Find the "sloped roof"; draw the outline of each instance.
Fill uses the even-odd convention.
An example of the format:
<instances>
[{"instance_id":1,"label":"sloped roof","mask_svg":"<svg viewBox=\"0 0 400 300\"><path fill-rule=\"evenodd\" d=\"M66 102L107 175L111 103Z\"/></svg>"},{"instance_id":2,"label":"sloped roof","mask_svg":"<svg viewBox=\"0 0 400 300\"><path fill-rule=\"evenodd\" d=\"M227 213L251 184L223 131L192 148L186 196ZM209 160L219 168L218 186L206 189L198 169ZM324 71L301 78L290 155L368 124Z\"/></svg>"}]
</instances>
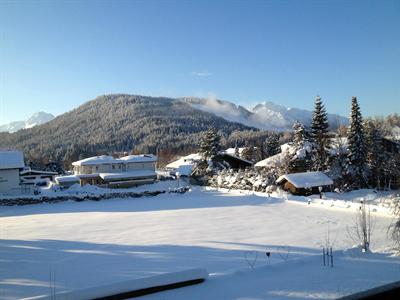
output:
<instances>
[{"instance_id":1,"label":"sloped roof","mask_svg":"<svg viewBox=\"0 0 400 300\"><path fill-rule=\"evenodd\" d=\"M23 168L25 165L23 155L24 154L20 151L0 151L0 169L16 169Z\"/></svg>"},{"instance_id":2,"label":"sloped roof","mask_svg":"<svg viewBox=\"0 0 400 300\"><path fill-rule=\"evenodd\" d=\"M221 154L224 155L225 155L237 160L239 160L249 165L249 166L253 165L253 162L250 161L243 158L237 156L233 154L225 153Z\"/></svg>"},{"instance_id":3,"label":"sloped roof","mask_svg":"<svg viewBox=\"0 0 400 300\"><path fill-rule=\"evenodd\" d=\"M155 155L151 154L142 154L140 155L131 155L119 158L120 159L116 159L119 160L123 161L127 163L132 162L155 162L157 161L157 157Z\"/></svg>"},{"instance_id":4,"label":"sloped roof","mask_svg":"<svg viewBox=\"0 0 400 300\"><path fill-rule=\"evenodd\" d=\"M190 154L186 156L182 157L177 160L170 163L166 166L166 168L171 169L178 169L181 167L185 167L183 168L188 169L188 166L193 166L195 162L196 162L201 159L200 154L196 153L194 154ZM190 170L189 174L191 172Z\"/></svg>"},{"instance_id":5,"label":"sloped roof","mask_svg":"<svg viewBox=\"0 0 400 300\"><path fill-rule=\"evenodd\" d=\"M267 158L258 162L253 166L258 167L279 167L281 164L281 162L284 158L286 154L287 153L282 152Z\"/></svg>"},{"instance_id":6,"label":"sloped roof","mask_svg":"<svg viewBox=\"0 0 400 300\"><path fill-rule=\"evenodd\" d=\"M107 156L105 155L92 157L77 161L72 163L73 166L97 165L102 164L118 164L137 162L155 162L157 159L157 157L151 154L143 154L141 155L131 155L119 158L115 158L111 156Z\"/></svg>"},{"instance_id":7,"label":"sloped roof","mask_svg":"<svg viewBox=\"0 0 400 300\"><path fill-rule=\"evenodd\" d=\"M79 183L80 179L78 176L74 175L67 175L65 176L59 176L55 177L55 181L59 183L71 182L75 182Z\"/></svg>"},{"instance_id":8,"label":"sloped roof","mask_svg":"<svg viewBox=\"0 0 400 300\"><path fill-rule=\"evenodd\" d=\"M298 173L286 174L279 177L276 181L277 184L284 182L285 180L289 182L295 186L297 188L307 188L331 185L333 184L333 180L323 173L321 172L305 172L303 173Z\"/></svg>"},{"instance_id":9,"label":"sloped roof","mask_svg":"<svg viewBox=\"0 0 400 300\"><path fill-rule=\"evenodd\" d=\"M71 163L73 164L71 165L78 166L90 165L105 164L117 163L116 159L111 156L102 155L100 156L91 157L84 159Z\"/></svg>"}]
</instances>

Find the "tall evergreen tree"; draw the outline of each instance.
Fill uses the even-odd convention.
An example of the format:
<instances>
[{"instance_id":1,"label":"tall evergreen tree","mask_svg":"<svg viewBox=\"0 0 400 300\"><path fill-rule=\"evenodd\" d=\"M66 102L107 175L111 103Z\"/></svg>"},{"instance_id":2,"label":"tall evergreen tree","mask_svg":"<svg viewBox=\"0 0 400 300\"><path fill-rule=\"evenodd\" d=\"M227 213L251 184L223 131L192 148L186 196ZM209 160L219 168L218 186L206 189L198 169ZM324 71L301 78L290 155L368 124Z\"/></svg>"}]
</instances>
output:
<instances>
[{"instance_id":1,"label":"tall evergreen tree","mask_svg":"<svg viewBox=\"0 0 400 300\"><path fill-rule=\"evenodd\" d=\"M382 142L382 133L378 126L371 120L365 121L365 133L367 148L367 164L370 171L370 183L375 187L379 189L381 188L381 179L383 168L384 156L384 148Z\"/></svg>"},{"instance_id":2,"label":"tall evergreen tree","mask_svg":"<svg viewBox=\"0 0 400 300\"><path fill-rule=\"evenodd\" d=\"M255 148L252 144L247 144L243 150L242 153L242 158L247 160L250 161L254 161L256 153Z\"/></svg>"},{"instance_id":3,"label":"tall evergreen tree","mask_svg":"<svg viewBox=\"0 0 400 300\"><path fill-rule=\"evenodd\" d=\"M240 157L240 153L237 141L236 139L235 146L235 150L234 154L236 157Z\"/></svg>"},{"instance_id":4,"label":"tall evergreen tree","mask_svg":"<svg viewBox=\"0 0 400 300\"><path fill-rule=\"evenodd\" d=\"M309 135L307 130L303 124L301 122L297 121L293 124L293 126L294 142L296 146L296 147L301 148L305 145L305 143L309 141Z\"/></svg>"},{"instance_id":5,"label":"tall evergreen tree","mask_svg":"<svg viewBox=\"0 0 400 300\"><path fill-rule=\"evenodd\" d=\"M362 117L359 105L356 97L352 97L352 105L350 117L350 125L348 131L348 173L354 181L355 185L360 188L366 184L367 180L367 163L366 165L367 152L365 140L364 130Z\"/></svg>"},{"instance_id":6,"label":"tall evergreen tree","mask_svg":"<svg viewBox=\"0 0 400 300\"><path fill-rule=\"evenodd\" d=\"M279 136L275 133L271 133L268 137L266 141L266 156L269 157L277 154L281 152L280 151Z\"/></svg>"},{"instance_id":7,"label":"tall evergreen tree","mask_svg":"<svg viewBox=\"0 0 400 300\"><path fill-rule=\"evenodd\" d=\"M263 140L259 140L257 144L256 155L256 159L257 161L264 160L266 157L265 147L264 142Z\"/></svg>"},{"instance_id":8,"label":"tall evergreen tree","mask_svg":"<svg viewBox=\"0 0 400 300\"><path fill-rule=\"evenodd\" d=\"M200 141L200 152L204 159L206 160L210 159L212 160L219 152L221 148L220 143L220 137L216 129L210 129L204 133Z\"/></svg>"},{"instance_id":9,"label":"tall evergreen tree","mask_svg":"<svg viewBox=\"0 0 400 300\"><path fill-rule=\"evenodd\" d=\"M328 150L330 146L330 140L328 134L328 129L329 127L327 115L325 108L320 97L316 96L315 105L312 122L311 129L311 136L314 148L313 169L317 171L325 170L327 168L328 160Z\"/></svg>"}]
</instances>

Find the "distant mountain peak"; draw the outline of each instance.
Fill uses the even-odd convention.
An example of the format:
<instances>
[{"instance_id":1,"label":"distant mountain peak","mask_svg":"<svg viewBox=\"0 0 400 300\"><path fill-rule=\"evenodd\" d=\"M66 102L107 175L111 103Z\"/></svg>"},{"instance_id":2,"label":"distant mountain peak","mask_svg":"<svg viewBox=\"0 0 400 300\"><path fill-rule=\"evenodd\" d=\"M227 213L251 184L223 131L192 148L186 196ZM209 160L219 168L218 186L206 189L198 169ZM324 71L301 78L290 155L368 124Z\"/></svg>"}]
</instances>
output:
<instances>
[{"instance_id":1,"label":"distant mountain peak","mask_svg":"<svg viewBox=\"0 0 400 300\"><path fill-rule=\"evenodd\" d=\"M55 118L52 114L44 112L40 111L42 112L37 112L35 113L25 121L15 121L8 124L2 125L0 125L0 132L7 132L12 133L18 131L22 129L26 129L31 128L38 125L41 125L50 121L54 119Z\"/></svg>"},{"instance_id":2,"label":"distant mountain peak","mask_svg":"<svg viewBox=\"0 0 400 300\"><path fill-rule=\"evenodd\" d=\"M248 126L254 127L265 130L271 130L282 131L291 130L294 122L298 121L307 126L310 125L312 118L312 112L307 110L297 108L287 107L275 103L271 101L264 101L256 105L250 110L227 101L214 99L188 98L182 99L190 104L195 108L203 110L214 114L227 120L244 124ZM348 123L348 119L338 115L328 114L328 118L331 128L335 130L339 125Z\"/></svg>"}]
</instances>

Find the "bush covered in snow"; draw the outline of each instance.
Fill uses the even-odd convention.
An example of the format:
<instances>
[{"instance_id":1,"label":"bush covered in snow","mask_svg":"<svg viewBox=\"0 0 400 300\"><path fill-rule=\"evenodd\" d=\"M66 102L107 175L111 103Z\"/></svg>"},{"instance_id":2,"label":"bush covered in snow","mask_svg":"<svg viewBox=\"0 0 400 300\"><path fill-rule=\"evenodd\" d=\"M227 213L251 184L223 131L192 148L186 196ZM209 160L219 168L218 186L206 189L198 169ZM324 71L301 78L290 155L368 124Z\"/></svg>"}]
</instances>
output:
<instances>
[{"instance_id":1,"label":"bush covered in snow","mask_svg":"<svg viewBox=\"0 0 400 300\"><path fill-rule=\"evenodd\" d=\"M221 187L231 189L254 190L254 191L271 192L274 188L275 182L277 178L277 174L275 170L255 169L236 170L229 169L231 170L223 170L209 179L209 185L216 187Z\"/></svg>"}]
</instances>

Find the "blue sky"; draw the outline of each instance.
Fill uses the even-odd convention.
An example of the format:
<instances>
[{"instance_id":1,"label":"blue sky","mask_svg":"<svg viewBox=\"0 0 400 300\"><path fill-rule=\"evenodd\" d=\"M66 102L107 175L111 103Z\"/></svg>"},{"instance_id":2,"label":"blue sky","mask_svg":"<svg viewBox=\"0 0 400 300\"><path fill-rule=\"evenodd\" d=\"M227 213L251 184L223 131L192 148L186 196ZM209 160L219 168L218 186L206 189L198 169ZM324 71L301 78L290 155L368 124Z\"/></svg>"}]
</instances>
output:
<instances>
[{"instance_id":1,"label":"blue sky","mask_svg":"<svg viewBox=\"0 0 400 300\"><path fill-rule=\"evenodd\" d=\"M111 93L126 93L159 96L214 96L249 107L261 101L270 101L287 106L312 109L315 96L320 94L329 112L348 116L351 96L357 95L364 115L386 115L400 110L400 1L153 1L12 1L2 0L0 6L0 124L26 118L36 111L46 111L59 115L99 95Z\"/></svg>"}]
</instances>

